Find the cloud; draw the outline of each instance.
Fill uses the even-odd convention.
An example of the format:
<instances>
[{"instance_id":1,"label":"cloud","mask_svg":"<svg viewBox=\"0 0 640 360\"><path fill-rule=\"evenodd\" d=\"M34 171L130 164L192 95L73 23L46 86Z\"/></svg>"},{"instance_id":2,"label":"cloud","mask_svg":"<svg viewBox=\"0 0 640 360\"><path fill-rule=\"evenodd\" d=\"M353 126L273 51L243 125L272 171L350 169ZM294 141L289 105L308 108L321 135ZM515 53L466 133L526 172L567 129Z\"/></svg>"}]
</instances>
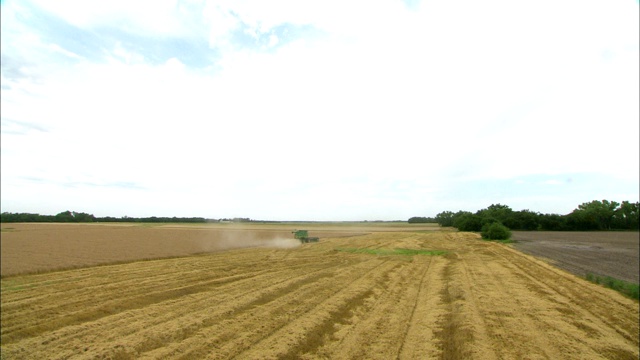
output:
<instances>
[{"instance_id":1,"label":"cloud","mask_svg":"<svg viewBox=\"0 0 640 360\"><path fill-rule=\"evenodd\" d=\"M1 132L4 134L21 135L25 135L33 131L45 132L49 131L46 128L39 124L13 120L2 117L2 128Z\"/></svg>"},{"instance_id":2,"label":"cloud","mask_svg":"<svg viewBox=\"0 0 640 360\"><path fill-rule=\"evenodd\" d=\"M179 7L177 1L171 0L163 0L157 1L143 0L132 3L121 0L117 0L92 4L83 1L71 0L62 0L54 3L38 0L32 0L31 3L44 10L62 19L66 22L74 26L85 29L96 29L102 27L118 27L131 32L155 36L159 35L163 36L184 35L186 26L180 16L188 6L189 2L181 2Z\"/></svg>"},{"instance_id":3,"label":"cloud","mask_svg":"<svg viewBox=\"0 0 640 360\"><path fill-rule=\"evenodd\" d=\"M90 6L82 2L31 2L2 4L2 135L3 191L3 204L18 204L27 193L12 191L24 177L38 177L50 182L33 191L54 204L65 200L45 193L66 183L98 185L66 187L61 193L81 205L83 198L96 198L116 209L116 201L91 193L98 187L144 215L187 215L293 219L370 218L383 219L433 214L452 204L476 204L500 198L518 199L518 195L490 183L503 184L526 180L522 188L536 196L523 195L519 203L547 198L559 203L561 196L534 188L530 176L545 175L544 181L586 173L605 174L626 190L619 192L637 198L638 160L638 35L637 4L591 2L518 4L510 2L453 3L339 2L171 1L125 5L119 1ZM580 188L584 194L599 193L600 181L586 181L591 187ZM124 196L112 184L134 184Z\"/></svg>"},{"instance_id":4,"label":"cloud","mask_svg":"<svg viewBox=\"0 0 640 360\"><path fill-rule=\"evenodd\" d=\"M551 186L566 184L566 182L561 181L553 179L551 179L543 182L543 184L548 185L553 185Z\"/></svg>"}]
</instances>

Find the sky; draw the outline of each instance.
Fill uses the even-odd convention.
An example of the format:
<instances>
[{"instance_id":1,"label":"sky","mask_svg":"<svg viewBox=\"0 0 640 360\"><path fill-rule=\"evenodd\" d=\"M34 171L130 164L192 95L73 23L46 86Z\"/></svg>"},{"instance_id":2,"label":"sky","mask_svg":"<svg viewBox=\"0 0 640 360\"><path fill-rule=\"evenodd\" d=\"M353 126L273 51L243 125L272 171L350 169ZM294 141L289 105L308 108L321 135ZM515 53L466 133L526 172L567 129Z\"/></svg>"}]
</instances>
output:
<instances>
[{"instance_id":1,"label":"sky","mask_svg":"<svg viewBox=\"0 0 640 360\"><path fill-rule=\"evenodd\" d=\"M414 216L434 216L443 211L476 211L498 203L519 210L564 214L591 200L638 201L640 185L639 2L631 0L504 1L386 0L371 1L153 0L124 1L42 0L1 1L1 150L1 212L28 212L52 215L67 210L90 213L96 216L162 216L326 221L405 220Z\"/></svg>"}]
</instances>

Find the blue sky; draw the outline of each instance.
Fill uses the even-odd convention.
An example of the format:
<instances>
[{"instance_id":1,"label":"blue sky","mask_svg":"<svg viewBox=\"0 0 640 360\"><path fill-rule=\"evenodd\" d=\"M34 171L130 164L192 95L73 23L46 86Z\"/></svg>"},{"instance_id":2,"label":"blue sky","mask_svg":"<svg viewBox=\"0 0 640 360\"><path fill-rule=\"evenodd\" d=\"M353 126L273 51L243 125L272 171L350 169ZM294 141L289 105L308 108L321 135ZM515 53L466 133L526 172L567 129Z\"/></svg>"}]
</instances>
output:
<instances>
[{"instance_id":1,"label":"blue sky","mask_svg":"<svg viewBox=\"0 0 640 360\"><path fill-rule=\"evenodd\" d=\"M162 216L245 217L278 220L403 220L413 216L433 216L444 210L477 210L496 203L547 213L568 213L582 203L596 199L639 201L639 10L637 1L374 1L220 1L186 0L92 2L86 1L4 0L1 6L1 211L53 214L69 209L104 216Z\"/></svg>"}]
</instances>

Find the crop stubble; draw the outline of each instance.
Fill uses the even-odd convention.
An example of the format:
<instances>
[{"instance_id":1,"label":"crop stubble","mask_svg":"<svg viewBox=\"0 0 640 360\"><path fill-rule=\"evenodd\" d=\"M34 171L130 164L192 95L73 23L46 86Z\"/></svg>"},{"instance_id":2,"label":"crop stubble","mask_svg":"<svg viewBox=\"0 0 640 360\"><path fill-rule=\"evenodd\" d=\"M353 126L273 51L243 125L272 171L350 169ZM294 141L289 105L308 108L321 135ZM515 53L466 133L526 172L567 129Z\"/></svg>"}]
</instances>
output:
<instances>
[{"instance_id":1,"label":"crop stubble","mask_svg":"<svg viewBox=\"0 0 640 360\"><path fill-rule=\"evenodd\" d=\"M416 359L493 359L510 358L617 359L638 358L638 303L613 291L588 282L503 245L479 240L477 234L446 232L419 233L383 232L346 238L324 238L321 242L290 249L240 249L194 256L79 269L35 275L10 277L2 279L2 357L19 359L44 358L140 358L193 359L200 358L279 359ZM377 255L339 251L343 248L393 249L397 248L447 250L446 256Z\"/></svg>"},{"instance_id":2,"label":"crop stubble","mask_svg":"<svg viewBox=\"0 0 640 360\"><path fill-rule=\"evenodd\" d=\"M209 224L198 225L116 224L17 223L19 224L2 224L0 273L2 276L49 271L57 269L74 268L121 262L182 256L230 249L261 246L282 247L297 245L291 233L293 226L246 226L230 224L221 225ZM363 233L356 228L343 229L339 227L331 229L324 228L313 232L314 236L347 236Z\"/></svg>"}]
</instances>

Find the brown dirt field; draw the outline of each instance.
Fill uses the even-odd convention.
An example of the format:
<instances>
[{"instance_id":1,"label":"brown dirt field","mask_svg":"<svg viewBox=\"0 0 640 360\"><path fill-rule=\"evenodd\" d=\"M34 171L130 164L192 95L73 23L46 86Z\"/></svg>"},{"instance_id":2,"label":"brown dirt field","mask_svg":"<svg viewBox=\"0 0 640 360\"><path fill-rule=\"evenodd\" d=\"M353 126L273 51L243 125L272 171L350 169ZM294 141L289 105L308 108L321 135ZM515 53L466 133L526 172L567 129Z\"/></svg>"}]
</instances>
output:
<instances>
[{"instance_id":1,"label":"brown dirt field","mask_svg":"<svg viewBox=\"0 0 640 360\"><path fill-rule=\"evenodd\" d=\"M87 358L118 359L231 359L637 359L640 333L638 302L577 277L502 244L482 241L476 234L451 232L377 232L366 235L324 239L319 243L290 248L262 248L240 249L176 258L136 262L5 278L1 279L1 355L3 359L83 359ZM447 250L447 255L377 255L341 251L345 249L414 249Z\"/></svg>"},{"instance_id":2,"label":"brown dirt field","mask_svg":"<svg viewBox=\"0 0 640 360\"><path fill-rule=\"evenodd\" d=\"M515 248L528 254L547 259L552 264L582 277L589 273L608 276L634 283L639 285L640 271L640 232L537 232L513 231L513 239L517 241L513 244Z\"/></svg>"}]
</instances>

